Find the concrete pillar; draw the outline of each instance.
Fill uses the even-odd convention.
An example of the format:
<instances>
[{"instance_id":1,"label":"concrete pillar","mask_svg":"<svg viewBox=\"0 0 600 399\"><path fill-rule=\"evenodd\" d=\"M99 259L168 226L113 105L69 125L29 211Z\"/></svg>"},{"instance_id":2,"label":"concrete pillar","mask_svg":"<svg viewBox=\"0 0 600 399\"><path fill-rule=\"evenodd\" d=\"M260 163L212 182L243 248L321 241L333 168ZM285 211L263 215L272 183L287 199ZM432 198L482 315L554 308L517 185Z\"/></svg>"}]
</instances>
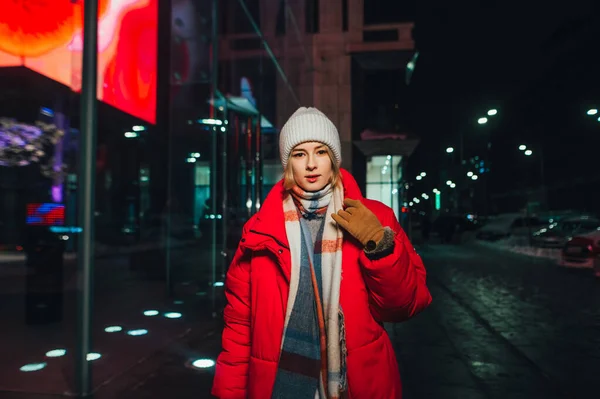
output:
<instances>
[{"instance_id":1,"label":"concrete pillar","mask_svg":"<svg viewBox=\"0 0 600 399\"><path fill-rule=\"evenodd\" d=\"M259 8L260 16L260 27L262 32L265 37L275 37L275 28L277 20L277 14L279 7L278 1L275 7L272 0L260 0Z\"/></svg>"},{"instance_id":2,"label":"concrete pillar","mask_svg":"<svg viewBox=\"0 0 600 399\"><path fill-rule=\"evenodd\" d=\"M349 31L362 31L364 24L364 0L348 0L348 16L349 18L348 23ZM341 6L340 8L340 14L341 12Z\"/></svg>"},{"instance_id":3,"label":"concrete pillar","mask_svg":"<svg viewBox=\"0 0 600 399\"><path fill-rule=\"evenodd\" d=\"M298 35L294 26L294 22L292 21L292 17L297 25L298 30L301 36L306 33L305 24L305 0L287 0L287 2L289 9L294 16L290 16L286 11L286 35L289 39L293 38L292 43L297 43L297 39Z\"/></svg>"},{"instance_id":4,"label":"concrete pillar","mask_svg":"<svg viewBox=\"0 0 600 399\"><path fill-rule=\"evenodd\" d=\"M334 123L339 130L342 148L343 167L351 171L352 149L352 135L351 122L352 118L351 101L351 57L345 54L343 45L340 39L333 41L320 41L324 45L315 51L315 64L314 105L324 112ZM320 35L319 41L325 38Z\"/></svg>"},{"instance_id":5,"label":"concrete pillar","mask_svg":"<svg viewBox=\"0 0 600 399\"><path fill-rule=\"evenodd\" d=\"M319 33L337 33L342 31L342 0L319 0Z\"/></svg>"}]
</instances>

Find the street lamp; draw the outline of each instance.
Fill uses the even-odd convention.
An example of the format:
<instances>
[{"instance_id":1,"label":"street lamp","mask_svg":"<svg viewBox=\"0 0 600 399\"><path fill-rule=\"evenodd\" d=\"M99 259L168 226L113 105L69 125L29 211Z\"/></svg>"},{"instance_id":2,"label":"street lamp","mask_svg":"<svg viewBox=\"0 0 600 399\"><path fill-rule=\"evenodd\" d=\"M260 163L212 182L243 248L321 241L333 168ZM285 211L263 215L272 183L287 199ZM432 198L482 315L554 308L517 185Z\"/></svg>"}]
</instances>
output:
<instances>
[{"instance_id":1,"label":"street lamp","mask_svg":"<svg viewBox=\"0 0 600 399\"><path fill-rule=\"evenodd\" d=\"M488 115L489 116L493 116L497 114L498 113L497 109L490 109L490 111L489 109L487 113Z\"/></svg>"},{"instance_id":2,"label":"street lamp","mask_svg":"<svg viewBox=\"0 0 600 399\"><path fill-rule=\"evenodd\" d=\"M596 115L598 113L598 109L590 109L587 111L587 115Z\"/></svg>"},{"instance_id":3,"label":"street lamp","mask_svg":"<svg viewBox=\"0 0 600 399\"><path fill-rule=\"evenodd\" d=\"M477 180L478 179L478 175L472 175L471 178L473 180Z\"/></svg>"},{"instance_id":4,"label":"street lamp","mask_svg":"<svg viewBox=\"0 0 600 399\"><path fill-rule=\"evenodd\" d=\"M468 177L471 177L475 174L471 171L469 171L467 174Z\"/></svg>"},{"instance_id":5,"label":"street lamp","mask_svg":"<svg viewBox=\"0 0 600 399\"><path fill-rule=\"evenodd\" d=\"M453 182L450 186L451 188L455 188L456 186L455 182L454 184Z\"/></svg>"},{"instance_id":6,"label":"street lamp","mask_svg":"<svg viewBox=\"0 0 600 399\"><path fill-rule=\"evenodd\" d=\"M532 150L527 150L523 153L527 156L531 156L532 154Z\"/></svg>"},{"instance_id":7,"label":"street lamp","mask_svg":"<svg viewBox=\"0 0 600 399\"><path fill-rule=\"evenodd\" d=\"M426 177L427 173L426 175L426 172L421 172L420 175L422 177Z\"/></svg>"},{"instance_id":8,"label":"street lamp","mask_svg":"<svg viewBox=\"0 0 600 399\"><path fill-rule=\"evenodd\" d=\"M449 147L445 150L447 151L445 152L449 154L454 152L454 148L453 147Z\"/></svg>"},{"instance_id":9,"label":"street lamp","mask_svg":"<svg viewBox=\"0 0 600 399\"><path fill-rule=\"evenodd\" d=\"M484 124L488 122L488 118L486 117L482 117L478 119L478 124Z\"/></svg>"},{"instance_id":10,"label":"street lamp","mask_svg":"<svg viewBox=\"0 0 600 399\"><path fill-rule=\"evenodd\" d=\"M524 151L527 149L526 145L521 145L517 148L519 148L519 150Z\"/></svg>"},{"instance_id":11,"label":"street lamp","mask_svg":"<svg viewBox=\"0 0 600 399\"><path fill-rule=\"evenodd\" d=\"M449 180L445 183L449 186L454 183L450 180Z\"/></svg>"},{"instance_id":12,"label":"street lamp","mask_svg":"<svg viewBox=\"0 0 600 399\"><path fill-rule=\"evenodd\" d=\"M416 180L420 181L421 179L422 181L422 176L420 175L419 174L416 178Z\"/></svg>"}]
</instances>

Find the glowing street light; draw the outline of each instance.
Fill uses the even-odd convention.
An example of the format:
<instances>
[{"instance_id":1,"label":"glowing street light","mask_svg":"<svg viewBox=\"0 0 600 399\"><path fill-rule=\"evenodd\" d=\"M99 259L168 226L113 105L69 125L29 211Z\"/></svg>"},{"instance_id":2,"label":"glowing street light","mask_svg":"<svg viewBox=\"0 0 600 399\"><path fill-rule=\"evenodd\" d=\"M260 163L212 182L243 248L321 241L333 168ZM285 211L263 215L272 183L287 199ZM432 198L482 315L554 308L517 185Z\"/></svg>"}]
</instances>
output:
<instances>
[{"instance_id":1,"label":"glowing street light","mask_svg":"<svg viewBox=\"0 0 600 399\"><path fill-rule=\"evenodd\" d=\"M449 154L454 152L454 148L453 147L449 147L446 149L446 153L450 153Z\"/></svg>"},{"instance_id":2,"label":"glowing street light","mask_svg":"<svg viewBox=\"0 0 600 399\"><path fill-rule=\"evenodd\" d=\"M450 186L450 185L454 183L450 180L447 180L446 183L446 185Z\"/></svg>"},{"instance_id":3,"label":"glowing street light","mask_svg":"<svg viewBox=\"0 0 600 399\"><path fill-rule=\"evenodd\" d=\"M587 115L596 115L598 113L598 109L590 109L587 111Z\"/></svg>"},{"instance_id":4,"label":"glowing street light","mask_svg":"<svg viewBox=\"0 0 600 399\"><path fill-rule=\"evenodd\" d=\"M527 156L531 156L532 154L532 150L527 150L523 153Z\"/></svg>"},{"instance_id":5,"label":"glowing street light","mask_svg":"<svg viewBox=\"0 0 600 399\"><path fill-rule=\"evenodd\" d=\"M422 172L421 171L420 176L425 177L426 177L427 173L426 175L426 172Z\"/></svg>"},{"instance_id":6,"label":"glowing street light","mask_svg":"<svg viewBox=\"0 0 600 399\"><path fill-rule=\"evenodd\" d=\"M471 177L475 174L471 171L469 171L467 174L468 177Z\"/></svg>"},{"instance_id":7,"label":"glowing street light","mask_svg":"<svg viewBox=\"0 0 600 399\"><path fill-rule=\"evenodd\" d=\"M526 145L521 145L517 148L519 148L519 150L524 151L527 149Z\"/></svg>"},{"instance_id":8,"label":"glowing street light","mask_svg":"<svg viewBox=\"0 0 600 399\"><path fill-rule=\"evenodd\" d=\"M416 180L420 181L420 179L421 181L423 177L421 175L417 175L419 176L416 176Z\"/></svg>"},{"instance_id":9,"label":"glowing street light","mask_svg":"<svg viewBox=\"0 0 600 399\"><path fill-rule=\"evenodd\" d=\"M454 184L453 182L450 186L451 188L455 188L456 186L455 182Z\"/></svg>"},{"instance_id":10,"label":"glowing street light","mask_svg":"<svg viewBox=\"0 0 600 399\"><path fill-rule=\"evenodd\" d=\"M478 175L472 175L471 178L473 180L477 180L478 179Z\"/></svg>"},{"instance_id":11,"label":"glowing street light","mask_svg":"<svg viewBox=\"0 0 600 399\"><path fill-rule=\"evenodd\" d=\"M490 111L489 109L487 113L488 115L489 116L493 116L497 114L498 113L497 109L490 109Z\"/></svg>"},{"instance_id":12,"label":"glowing street light","mask_svg":"<svg viewBox=\"0 0 600 399\"><path fill-rule=\"evenodd\" d=\"M478 124L484 124L488 122L488 118L486 117L482 117L478 119Z\"/></svg>"}]
</instances>

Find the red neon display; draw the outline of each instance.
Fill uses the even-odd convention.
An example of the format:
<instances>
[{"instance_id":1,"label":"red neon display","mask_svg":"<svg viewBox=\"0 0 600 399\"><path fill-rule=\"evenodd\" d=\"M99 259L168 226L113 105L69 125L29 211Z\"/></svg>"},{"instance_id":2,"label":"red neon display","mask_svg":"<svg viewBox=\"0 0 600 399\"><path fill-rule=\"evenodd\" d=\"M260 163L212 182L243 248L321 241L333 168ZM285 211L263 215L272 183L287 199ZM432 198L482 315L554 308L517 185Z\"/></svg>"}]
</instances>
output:
<instances>
[{"instance_id":1,"label":"red neon display","mask_svg":"<svg viewBox=\"0 0 600 399\"><path fill-rule=\"evenodd\" d=\"M65 208L63 204L45 203L34 203L32 204L27 204L27 213L26 224L36 226L60 226L65 224Z\"/></svg>"},{"instance_id":2,"label":"red neon display","mask_svg":"<svg viewBox=\"0 0 600 399\"><path fill-rule=\"evenodd\" d=\"M98 99L126 112L152 123L156 120L156 100L158 0L99 0L98 69ZM84 0L68 1L0 0L0 66L24 66L68 86L77 93L81 88L82 26Z\"/></svg>"}]
</instances>

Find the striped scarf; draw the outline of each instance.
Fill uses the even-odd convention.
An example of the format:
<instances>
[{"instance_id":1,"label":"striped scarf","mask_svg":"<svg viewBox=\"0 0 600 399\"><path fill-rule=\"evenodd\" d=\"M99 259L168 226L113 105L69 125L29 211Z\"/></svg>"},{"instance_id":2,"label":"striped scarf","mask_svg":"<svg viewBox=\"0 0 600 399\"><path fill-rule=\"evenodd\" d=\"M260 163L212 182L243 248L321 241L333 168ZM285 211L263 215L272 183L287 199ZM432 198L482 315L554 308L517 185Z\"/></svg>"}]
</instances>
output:
<instances>
[{"instance_id":1,"label":"striped scarf","mask_svg":"<svg viewBox=\"0 0 600 399\"><path fill-rule=\"evenodd\" d=\"M303 190L298 186L294 186L291 191L291 196L295 205L302 215L309 218L313 215L321 215L325 214L332 198L333 192L331 185L329 185L316 192L307 192Z\"/></svg>"},{"instance_id":2,"label":"striped scarf","mask_svg":"<svg viewBox=\"0 0 600 399\"><path fill-rule=\"evenodd\" d=\"M346 387L344 318L339 304L342 264L342 251L343 231L332 221L331 214L343 208L343 190L340 186L333 188L329 186L318 192L308 193L296 188L283 201L286 229L292 260L290 286L281 350L281 355L272 398L277 399L289 398L298 399L338 399ZM324 214L322 226L318 231L313 246L313 241L308 224L310 219L309 214Z\"/></svg>"}]
</instances>

